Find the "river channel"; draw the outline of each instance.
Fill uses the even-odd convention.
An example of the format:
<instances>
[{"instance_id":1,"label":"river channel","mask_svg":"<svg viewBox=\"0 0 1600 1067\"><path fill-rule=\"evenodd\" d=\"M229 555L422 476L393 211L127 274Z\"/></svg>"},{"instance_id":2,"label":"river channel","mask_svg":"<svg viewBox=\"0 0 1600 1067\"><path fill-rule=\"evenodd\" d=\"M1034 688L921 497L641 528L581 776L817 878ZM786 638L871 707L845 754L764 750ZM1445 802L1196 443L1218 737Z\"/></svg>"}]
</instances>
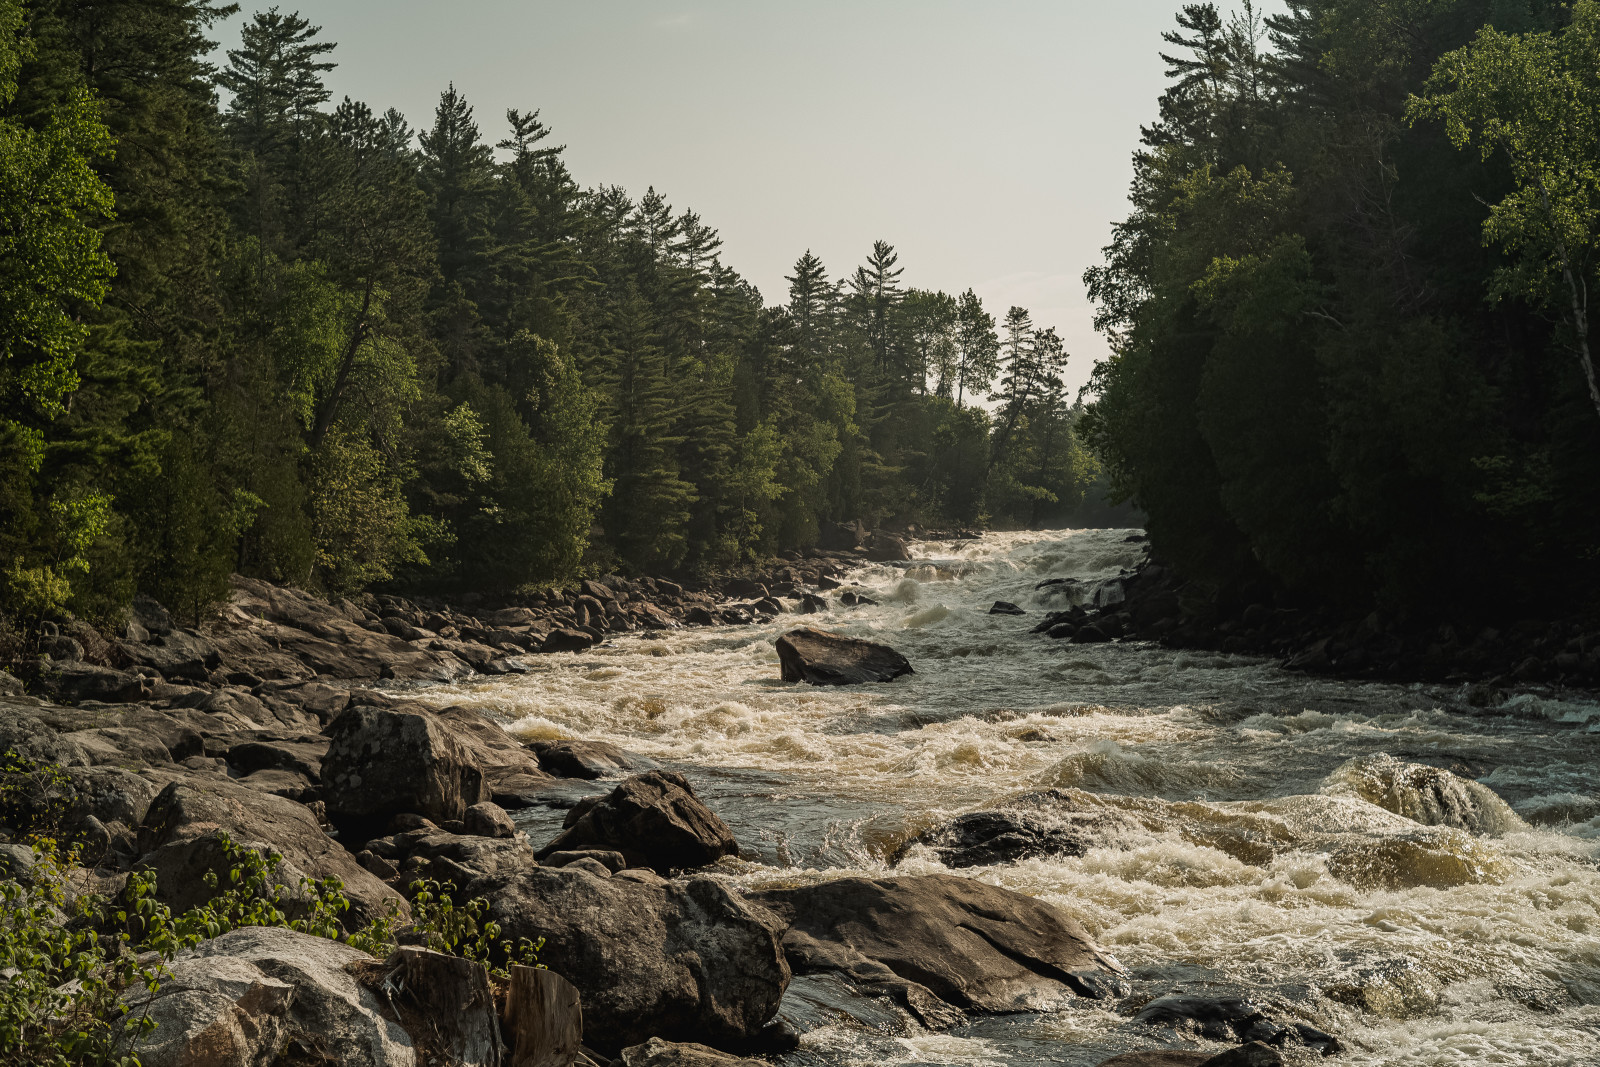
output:
<instances>
[{"instance_id":1,"label":"river channel","mask_svg":"<svg viewBox=\"0 0 1600 1067\"><path fill-rule=\"evenodd\" d=\"M1600 1065L1600 705L1582 700L1308 678L1255 658L1169 649L1148 643L1068 644L1028 633L1044 611L1090 596L1142 557L1134 530L994 534L977 541L914 544L912 562L865 566L847 579L878 604L743 626L624 636L586 653L535 658L527 676L434 688L419 695L433 704L467 703L494 715L523 740L570 737L610 741L682 772L734 830L745 852L713 873L743 887L891 871L888 857L915 833L964 812L1051 788L1096 812L1094 845L1086 854L951 871L1045 899L1075 917L1127 967L1140 1000L1175 991L1251 996L1340 1036L1347 1050L1327 1061L1305 1051L1295 1062L1402 1065ZM1083 1066L1132 1048L1208 1046L1131 1023L1113 1004L1085 1001L1065 1013L990 1017L946 1033L877 1034L842 1025L808 1034L793 1063ZM889 685L826 690L780 683L773 641L784 629L813 624L893 644L917 672ZM559 828L562 811L536 808L518 815L537 846ZM893 872L943 871L933 853L915 846ZM996 599L1024 606L1022 617L987 614Z\"/></svg>"}]
</instances>

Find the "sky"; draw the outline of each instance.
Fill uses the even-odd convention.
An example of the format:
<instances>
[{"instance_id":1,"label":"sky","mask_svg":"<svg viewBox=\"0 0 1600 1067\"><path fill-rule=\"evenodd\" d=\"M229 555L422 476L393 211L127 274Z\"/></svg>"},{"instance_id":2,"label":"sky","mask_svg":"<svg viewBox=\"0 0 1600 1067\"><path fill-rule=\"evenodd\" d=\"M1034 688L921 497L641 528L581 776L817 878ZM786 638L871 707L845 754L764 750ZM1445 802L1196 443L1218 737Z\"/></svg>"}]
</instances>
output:
<instances>
[{"instance_id":1,"label":"sky","mask_svg":"<svg viewBox=\"0 0 1600 1067\"><path fill-rule=\"evenodd\" d=\"M488 141L501 139L506 109L540 110L579 185L621 185L636 197L652 186L677 209L692 208L723 236L723 260L756 285L770 304L783 301L794 261L810 248L837 278L852 273L878 238L897 247L905 285L958 293L972 287L998 320L1013 303L1030 309L1036 325L1056 327L1073 356L1067 377L1080 385L1104 351L1081 280L1123 216L1139 126L1152 120L1163 84L1160 32L1171 27L1179 0L743 0L713 3L630 0L291 0L280 5L323 27L322 39L339 42L328 82L334 94L404 111L415 127L428 127L439 95L451 81L467 98ZM215 28L223 49L235 45L243 15Z\"/></svg>"}]
</instances>

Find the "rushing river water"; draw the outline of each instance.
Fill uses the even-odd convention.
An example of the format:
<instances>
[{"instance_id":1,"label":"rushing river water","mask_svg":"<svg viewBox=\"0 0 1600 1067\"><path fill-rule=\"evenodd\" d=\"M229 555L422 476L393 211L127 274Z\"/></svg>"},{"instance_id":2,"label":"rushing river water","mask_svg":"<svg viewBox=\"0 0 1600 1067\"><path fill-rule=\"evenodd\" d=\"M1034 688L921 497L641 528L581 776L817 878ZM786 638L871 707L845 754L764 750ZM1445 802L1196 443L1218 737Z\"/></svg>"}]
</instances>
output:
<instances>
[{"instance_id":1,"label":"rushing river water","mask_svg":"<svg viewBox=\"0 0 1600 1067\"><path fill-rule=\"evenodd\" d=\"M706 802L732 825L747 854L718 874L741 885L888 872L887 857L913 834L957 814L1045 788L1068 790L1076 808L1096 811L1095 847L1084 855L955 871L1050 901L1083 923L1128 969L1138 998L1178 991L1249 994L1342 1037L1347 1050L1328 1063L1405 1065L1600 1064L1600 705L1521 696L1484 708L1451 690L1313 679L1246 657L1173 650L1142 643L1073 646L1027 632L1072 587L1034 588L1045 578L1111 579L1141 557L1127 530L992 535L975 542L915 544L912 563L867 566L850 577L880 604L743 626L624 637L587 653L539 658L528 676L429 690L426 700L483 707L523 739L577 737L610 741L687 773ZM1121 1050L1200 1045L1134 1024L1108 1004L1087 1001L1060 1014L991 1017L948 1033L879 1038L844 1029L812 1033L795 1059L839 1064L1092 1065ZM814 624L891 643L912 661L917 674L888 685L831 689L781 684L772 640L786 628ZM538 845L559 827L561 811L518 813ZM903 874L944 869L920 846L894 870ZM986 614L995 599L1023 605L1025 617ZM1410 764L1448 769L1461 779L1429 775Z\"/></svg>"}]
</instances>

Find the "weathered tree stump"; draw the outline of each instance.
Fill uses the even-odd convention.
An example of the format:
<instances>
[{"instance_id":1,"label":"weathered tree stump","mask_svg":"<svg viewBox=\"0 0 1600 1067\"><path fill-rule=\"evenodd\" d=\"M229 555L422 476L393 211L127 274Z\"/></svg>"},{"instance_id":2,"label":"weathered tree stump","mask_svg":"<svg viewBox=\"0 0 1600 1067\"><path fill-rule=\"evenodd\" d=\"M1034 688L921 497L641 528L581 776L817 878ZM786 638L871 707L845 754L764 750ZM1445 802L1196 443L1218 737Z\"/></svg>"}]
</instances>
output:
<instances>
[{"instance_id":1,"label":"weathered tree stump","mask_svg":"<svg viewBox=\"0 0 1600 1067\"><path fill-rule=\"evenodd\" d=\"M582 1010L578 990L563 978L547 970L519 965L513 966L502 1022L503 1030L512 1047L507 1067L569 1067L576 1060L583 1038Z\"/></svg>"},{"instance_id":2,"label":"weathered tree stump","mask_svg":"<svg viewBox=\"0 0 1600 1067\"><path fill-rule=\"evenodd\" d=\"M494 999L484 964L416 947L400 947L387 961L392 969L383 986L402 1015L401 1022L424 1054L424 1062L443 1062L462 1067L503 1067L504 1055L495 1013Z\"/></svg>"}]
</instances>

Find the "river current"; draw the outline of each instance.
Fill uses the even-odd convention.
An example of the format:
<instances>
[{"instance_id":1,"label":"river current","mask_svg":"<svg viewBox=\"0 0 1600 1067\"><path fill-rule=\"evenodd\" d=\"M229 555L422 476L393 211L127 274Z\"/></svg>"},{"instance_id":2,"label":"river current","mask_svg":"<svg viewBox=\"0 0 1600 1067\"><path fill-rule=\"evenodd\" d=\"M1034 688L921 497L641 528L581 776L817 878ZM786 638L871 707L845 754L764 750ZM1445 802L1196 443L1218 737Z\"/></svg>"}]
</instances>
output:
<instances>
[{"instance_id":1,"label":"river current","mask_svg":"<svg viewBox=\"0 0 1600 1067\"><path fill-rule=\"evenodd\" d=\"M743 626L622 636L586 653L535 658L527 676L434 688L418 695L435 704L467 703L494 715L523 740L571 737L610 741L687 774L704 800L732 826L746 853L714 873L742 886L945 869L920 845L891 869L889 855L915 834L953 816L1041 789L1065 790L1076 810L1094 810L1094 846L1086 854L951 871L1045 899L1077 919L1128 968L1137 999L1178 991L1249 996L1339 1036L1346 1050L1328 1061L1302 1050L1293 1062L1402 1065L1600 1065L1600 703L1311 678L1256 658L1167 649L1149 643L1069 644L1028 633L1043 612L1088 595L1142 558L1133 530L994 534L977 541L914 544L912 562L865 566L847 579L878 604ZM1128 1049L1211 1047L1132 1023L1109 1004L1084 1000L1065 1013L989 1017L949 1032L877 1035L842 1026L808 1034L796 1064L1092 1065ZM888 685L826 689L780 683L773 639L803 624L887 642L909 657L917 673ZM517 815L538 845L558 829L562 811L536 808ZM987 614L996 599L1024 606L1023 617ZM1080 580L1039 589L1051 577Z\"/></svg>"}]
</instances>

